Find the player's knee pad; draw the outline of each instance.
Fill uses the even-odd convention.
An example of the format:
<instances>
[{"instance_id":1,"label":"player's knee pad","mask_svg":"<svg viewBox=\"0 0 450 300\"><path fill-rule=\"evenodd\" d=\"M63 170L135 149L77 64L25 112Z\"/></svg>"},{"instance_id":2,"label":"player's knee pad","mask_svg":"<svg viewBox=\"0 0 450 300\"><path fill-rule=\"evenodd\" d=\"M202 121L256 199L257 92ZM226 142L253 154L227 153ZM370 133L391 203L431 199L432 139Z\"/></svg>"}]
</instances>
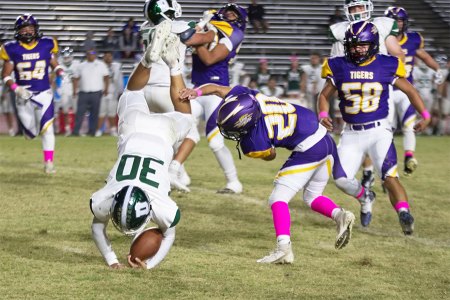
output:
<instances>
[{"instance_id":1,"label":"player's knee pad","mask_svg":"<svg viewBox=\"0 0 450 300\"><path fill-rule=\"evenodd\" d=\"M359 182L356 178L350 179L349 179L345 177L342 177L334 180L337 187L345 193L349 195L354 196L356 197L360 191L361 187Z\"/></svg>"},{"instance_id":2,"label":"player's knee pad","mask_svg":"<svg viewBox=\"0 0 450 300\"><path fill-rule=\"evenodd\" d=\"M208 139L208 144L211 150L214 152L220 151L225 145L223 136L219 133L218 133L210 139Z\"/></svg>"},{"instance_id":3,"label":"player's knee pad","mask_svg":"<svg viewBox=\"0 0 450 300\"><path fill-rule=\"evenodd\" d=\"M269 195L268 203L270 207L273 203L280 201L287 203L289 203L294 196L298 192L284 185L279 184L275 184L274 188L270 196Z\"/></svg>"}]
</instances>

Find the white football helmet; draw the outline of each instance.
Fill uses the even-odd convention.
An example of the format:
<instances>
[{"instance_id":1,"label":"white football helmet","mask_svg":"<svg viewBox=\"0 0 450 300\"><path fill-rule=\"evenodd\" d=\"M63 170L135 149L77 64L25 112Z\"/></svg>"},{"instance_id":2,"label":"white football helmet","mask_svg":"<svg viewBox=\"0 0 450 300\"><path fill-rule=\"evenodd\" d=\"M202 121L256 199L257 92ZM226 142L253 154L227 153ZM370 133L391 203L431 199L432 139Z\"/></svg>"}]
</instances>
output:
<instances>
[{"instance_id":1,"label":"white football helmet","mask_svg":"<svg viewBox=\"0 0 450 300\"><path fill-rule=\"evenodd\" d=\"M349 22L361 21L365 21L371 18L371 17L373 10L373 4L371 0L345 0L344 9L347 18ZM359 6L363 8L362 10L355 12L350 12L351 8L358 6Z\"/></svg>"}]
</instances>

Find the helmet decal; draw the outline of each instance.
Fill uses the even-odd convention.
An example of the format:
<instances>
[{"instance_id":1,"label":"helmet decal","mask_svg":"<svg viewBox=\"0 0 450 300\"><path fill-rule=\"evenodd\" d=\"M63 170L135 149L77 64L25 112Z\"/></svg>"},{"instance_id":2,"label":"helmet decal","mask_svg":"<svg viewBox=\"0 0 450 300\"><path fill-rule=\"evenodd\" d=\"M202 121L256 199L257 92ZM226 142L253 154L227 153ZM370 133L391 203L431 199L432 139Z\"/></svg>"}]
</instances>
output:
<instances>
[{"instance_id":1,"label":"helmet decal","mask_svg":"<svg viewBox=\"0 0 450 300\"><path fill-rule=\"evenodd\" d=\"M407 31L409 24L409 18L408 14L404 8L403 7L399 7L391 6L386 9L384 13L385 16L394 19L398 21L400 20L403 22L403 26L400 28L401 32L402 33Z\"/></svg>"},{"instance_id":2,"label":"helmet decal","mask_svg":"<svg viewBox=\"0 0 450 300\"><path fill-rule=\"evenodd\" d=\"M29 43L36 39L38 39L42 37L42 35L39 30L38 20L34 18L32 14L24 14L17 17L14 25L15 33L14 37L15 39L25 43ZM21 29L28 26L33 26L34 28L34 33L20 33Z\"/></svg>"},{"instance_id":3,"label":"helmet decal","mask_svg":"<svg viewBox=\"0 0 450 300\"><path fill-rule=\"evenodd\" d=\"M111 209L111 217L113 225L121 232L127 235L132 235L142 230L150 220L150 215L151 207L150 202L145 192L137 186L125 186L115 195Z\"/></svg>"},{"instance_id":4,"label":"helmet decal","mask_svg":"<svg viewBox=\"0 0 450 300\"><path fill-rule=\"evenodd\" d=\"M353 23L349 25L345 34L344 47L346 59L355 64L359 64L363 63L367 61L377 54L379 50L379 35L376 26L372 23L365 21L361 21ZM365 49L358 49L363 48Z\"/></svg>"},{"instance_id":5,"label":"helmet decal","mask_svg":"<svg viewBox=\"0 0 450 300\"><path fill-rule=\"evenodd\" d=\"M217 119L217 124L221 133L225 138L238 141L255 127L261 115L261 112L258 104L254 96L250 94L245 93L227 98L223 104L219 108Z\"/></svg>"}]
</instances>

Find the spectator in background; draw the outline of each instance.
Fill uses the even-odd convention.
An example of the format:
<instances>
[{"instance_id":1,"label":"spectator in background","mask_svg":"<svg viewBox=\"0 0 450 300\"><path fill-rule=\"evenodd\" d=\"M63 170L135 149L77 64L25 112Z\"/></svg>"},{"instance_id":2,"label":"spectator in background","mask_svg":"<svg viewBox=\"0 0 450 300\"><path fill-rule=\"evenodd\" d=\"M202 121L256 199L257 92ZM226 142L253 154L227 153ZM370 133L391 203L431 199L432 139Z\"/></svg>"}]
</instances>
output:
<instances>
[{"instance_id":1,"label":"spectator in background","mask_svg":"<svg viewBox=\"0 0 450 300\"><path fill-rule=\"evenodd\" d=\"M248 84L248 88L255 90L259 89L258 88L257 80L254 78L250 78L250 80Z\"/></svg>"},{"instance_id":2,"label":"spectator in background","mask_svg":"<svg viewBox=\"0 0 450 300\"><path fill-rule=\"evenodd\" d=\"M88 31L86 34L86 38L83 43L82 48L82 50L86 52L87 51L93 49L97 49L97 46L95 41L94 40L94 34L92 31Z\"/></svg>"},{"instance_id":3,"label":"spectator in background","mask_svg":"<svg viewBox=\"0 0 450 300\"><path fill-rule=\"evenodd\" d=\"M248 12L248 17L251 24L255 33L259 33L261 29L265 34L267 32L269 25L268 27L268 23L264 18L265 14L265 10L263 5L259 4L258 5L256 0L252 0L251 5L250 3L247 10Z\"/></svg>"},{"instance_id":4,"label":"spectator in background","mask_svg":"<svg viewBox=\"0 0 450 300\"><path fill-rule=\"evenodd\" d=\"M287 83L287 91L286 93L289 98L294 99L300 100L300 72L298 59L296 55L292 55L290 58L291 63L290 68L287 72L285 76L285 79Z\"/></svg>"},{"instance_id":5,"label":"spectator in background","mask_svg":"<svg viewBox=\"0 0 450 300\"><path fill-rule=\"evenodd\" d=\"M113 55L113 58L117 60L121 58L121 55L119 49L119 41L113 29L113 27L109 27L107 34L103 39L102 42L102 50L105 51L112 51Z\"/></svg>"},{"instance_id":6,"label":"spectator in background","mask_svg":"<svg viewBox=\"0 0 450 300\"><path fill-rule=\"evenodd\" d=\"M122 58L132 58L134 59L135 54L138 49L137 48L137 42L138 42L137 38L137 34L132 31L132 29L127 27L122 32L122 33L119 38L119 46L122 56Z\"/></svg>"},{"instance_id":7,"label":"spectator in background","mask_svg":"<svg viewBox=\"0 0 450 300\"><path fill-rule=\"evenodd\" d=\"M256 74L256 78L259 89L260 88L265 85L267 85L269 79L271 75L268 66L268 61L266 58L262 58L259 60L259 64L258 69Z\"/></svg>"},{"instance_id":8,"label":"spectator in background","mask_svg":"<svg viewBox=\"0 0 450 300\"><path fill-rule=\"evenodd\" d=\"M324 84L325 80L321 76L321 56L318 52L313 52L310 56L310 63L302 66L302 72L300 85L301 91L305 96L306 100L307 108L317 112L317 105L316 105L318 94L321 90Z\"/></svg>"},{"instance_id":9,"label":"spectator in background","mask_svg":"<svg viewBox=\"0 0 450 300\"><path fill-rule=\"evenodd\" d=\"M267 96L273 97L277 97L277 98L281 97L284 93L284 89L277 84L277 78L275 75L271 75L266 86L261 87L260 90L261 93Z\"/></svg>"},{"instance_id":10,"label":"spectator in background","mask_svg":"<svg viewBox=\"0 0 450 300\"><path fill-rule=\"evenodd\" d=\"M89 111L90 115L89 120L89 129L88 134L94 136L97 128L99 111L102 94L107 96L109 87L109 72L104 62L97 60L96 51L92 49L86 52L86 60L78 65L73 76L73 88L74 96L75 98L78 91L78 100L75 124L73 135L78 136L86 111Z\"/></svg>"},{"instance_id":11,"label":"spectator in background","mask_svg":"<svg viewBox=\"0 0 450 300\"><path fill-rule=\"evenodd\" d=\"M341 8L338 4L337 6L336 4L334 14L329 17L328 25L330 26L336 23L338 23L346 20L341 14Z\"/></svg>"},{"instance_id":12,"label":"spectator in background","mask_svg":"<svg viewBox=\"0 0 450 300\"><path fill-rule=\"evenodd\" d=\"M123 91L123 74L121 70L121 64L113 61L113 55L111 51L106 51L103 56L103 60L107 67L109 72L109 80L108 91L107 95L102 96L101 100L98 123L97 130L95 136L98 137L103 134L103 130L102 130L106 116L108 118L109 126L110 130L109 131L111 136L117 136L116 115L117 110L118 100L120 96Z\"/></svg>"},{"instance_id":13,"label":"spectator in background","mask_svg":"<svg viewBox=\"0 0 450 300\"><path fill-rule=\"evenodd\" d=\"M125 31L126 29L130 29L132 33L137 34L139 34L139 27L134 20L133 16L132 18L131 16L127 21L125 25L122 27L122 31Z\"/></svg>"}]
</instances>

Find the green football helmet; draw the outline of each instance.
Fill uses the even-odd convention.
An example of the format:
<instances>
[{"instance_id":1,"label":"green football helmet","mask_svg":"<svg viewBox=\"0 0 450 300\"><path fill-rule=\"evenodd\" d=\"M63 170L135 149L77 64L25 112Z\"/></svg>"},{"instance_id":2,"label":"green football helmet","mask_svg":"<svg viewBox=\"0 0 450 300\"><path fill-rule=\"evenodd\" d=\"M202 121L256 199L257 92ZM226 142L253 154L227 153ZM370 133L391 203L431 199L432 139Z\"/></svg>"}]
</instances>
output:
<instances>
[{"instance_id":1,"label":"green football helmet","mask_svg":"<svg viewBox=\"0 0 450 300\"><path fill-rule=\"evenodd\" d=\"M144 7L144 15L146 19L151 21L155 26L165 20L173 20L177 18L181 17L182 13L181 7L176 0L146 0Z\"/></svg>"},{"instance_id":2,"label":"green football helmet","mask_svg":"<svg viewBox=\"0 0 450 300\"><path fill-rule=\"evenodd\" d=\"M115 194L111 209L111 220L116 229L127 235L133 235L142 230L150 220L151 205L146 193L138 187L134 186L124 186L119 192Z\"/></svg>"},{"instance_id":3,"label":"green football helmet","mask_svg":"<svg viewBox=\"0 0 450 300\"><path fill-rule=\"evenodd\" d=\"M373 4L371 0L345 0L344 6L344 10L347 18L349 22L361 21L365 21L371 18L371 17L373 10ZM350 9L356 6L362 6L363 10L356 12L350 12Z\"/></svg>"}]
</instances>

